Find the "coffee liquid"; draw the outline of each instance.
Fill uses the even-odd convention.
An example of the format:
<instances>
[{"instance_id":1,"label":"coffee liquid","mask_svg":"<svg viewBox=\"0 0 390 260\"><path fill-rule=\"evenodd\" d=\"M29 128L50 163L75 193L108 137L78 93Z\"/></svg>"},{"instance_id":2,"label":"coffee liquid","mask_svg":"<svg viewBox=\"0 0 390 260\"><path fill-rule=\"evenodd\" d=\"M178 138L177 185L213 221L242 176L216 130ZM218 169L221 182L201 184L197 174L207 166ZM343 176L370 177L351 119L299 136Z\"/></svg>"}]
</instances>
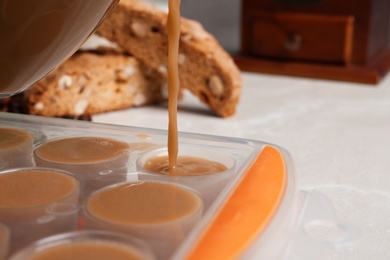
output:
<instances>
[{"instance_id":1,"label":"coffee liquid","mask_svg":"<svg viewBox=\"0 0 390 260\"><path fill-rule=\"evenodd\" d=\"M61 173L37 170L30 170L26 171L20 171L0 174L0 208L11 208L15 209L32 207L46 204L66 197L76 190L78 186L78 184L74 178Z\"/></svg>"},{"instance_id":2,"label":"coffee liquid","mask_svg":"<svg viewBox=\"0 0 390 260\"><path fill-rule=\"evenodd\" d=\"M8 128L0 128L0 151L3 150L15 147L24 144L22 143L28 142L31 138L32 137L28 133L21 130Z\"/></svg>"},{"instance_id":3,"label":"coffee liquid","mask_svg":"<svg viewBox=\"0 0 390 260\"><path fill-rule=\"evenodd\" d=\"M214 174L220 172L227 170L227 167L221 163L201 158L189 156L178 156L175 167L174 176L201 176ZM169 165L169 160L168 156L159 156L150 159L145 163L143 167L148 171L165 175L172 175Z\"/></svg>"},{"instance_id":4,"label":"coffee liquid","mask_svg":"<svg viewBox=\"0 0 390 260\"><path fill-rule=\"evenodd\" d=\"M181 219L194 213L201 207L201 200L192 192L172 184L150 182L134 183L124 184L104 190L93 195L91 197L87 203L87 210L90 214L99 219L111 223L129 225L151 225L162 224Z\"/></svg>"},{"instance_id":5,"label":"coffee liquid","mask_svg":"<svg viewBox=\"0 0 390 260\"><path fill-rule=\"evenodd\" d=\"M146 163L152 165L149 170L158 173L176 175L208 175L226 170L225 166L216 162L209 161L201 158L182 156L180 158L180 163L178 163L178 138L177 115L177 105L179 86L178 58L179 50L180 26L180 0L169 0L169 8L167 25L168 31L168 102L169 117L168 134L168 167L166 164L167 160L164 158L156 158Z\"/></svg>"},{"instance_id":6,"label":"coffee liquid","mask_svg":"<svg viewBox=\"0 0 390 260\"><path fill-rule=\"evenodd\" d=\"M177 105L179 86L178 61L179 44L180 30L180 0L169 0L169 9L167 25L168 29L168 102L169 100L168 109L169 116L168 135L168 143L169 165L170 172L174 172L175 167L178 153L178 140L177 117Z\"/></svg>"},{"instance_id":7,"label":"coffee liquid","mask_svg":"<svg viewBox=\"0 0 390 260\"><path fill-rule=\"evenodd\" d=\"M140 260L144 257L130 248L113 242L91 241L86 242L77 242L57 245L40 251L26 260L67 260L65 259L80 260L90 259L97 260Z\"/></svg>"},{"instance_id":8,"label":"coffee liquid","mask_svg":"<svg viewBox=\"0 0 390 260\"><path fill-rule=\"evenodd\" d=\"M128 144L126 143L107 138L99 137L75 137L73 138L68 138L51 141L40 146L35 150L35 155L39 158L46 161L65 164L91 164L114 160L126 154L129 148Z\"/></svg>"}]
</instances>

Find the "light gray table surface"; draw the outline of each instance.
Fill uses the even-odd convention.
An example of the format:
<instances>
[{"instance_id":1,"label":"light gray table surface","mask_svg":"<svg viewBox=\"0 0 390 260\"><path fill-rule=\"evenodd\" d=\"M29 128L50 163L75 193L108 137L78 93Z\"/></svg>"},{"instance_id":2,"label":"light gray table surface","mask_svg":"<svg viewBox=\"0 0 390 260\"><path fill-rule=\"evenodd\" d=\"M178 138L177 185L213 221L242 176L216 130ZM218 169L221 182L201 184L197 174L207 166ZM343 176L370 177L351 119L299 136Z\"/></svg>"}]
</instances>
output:
<instances>
[{"instance_id":1,"label":"light gray table surface","mask_svg":"<svg viewBox=\"0 0 390 260\"><path fill-rule=\"evenodd\" d=\"M354 83L249 73L243 73L243 92L235 115L229 118L220 118L215 116L190 93L186 93L185 98L179 102L178 117L179 131L261 140L279 145L290 151L294 160L298 183L298 190L303 191L317 191L329 198L332 203L338 218L358 231L358 235L349 248L335 249L326 255L322 255L320 259L390 259L390 75L377 86ZM163 129L167 129L168 119L166 104L129 109L93 116L95 122Z\"/></svg>"}]
</instances>

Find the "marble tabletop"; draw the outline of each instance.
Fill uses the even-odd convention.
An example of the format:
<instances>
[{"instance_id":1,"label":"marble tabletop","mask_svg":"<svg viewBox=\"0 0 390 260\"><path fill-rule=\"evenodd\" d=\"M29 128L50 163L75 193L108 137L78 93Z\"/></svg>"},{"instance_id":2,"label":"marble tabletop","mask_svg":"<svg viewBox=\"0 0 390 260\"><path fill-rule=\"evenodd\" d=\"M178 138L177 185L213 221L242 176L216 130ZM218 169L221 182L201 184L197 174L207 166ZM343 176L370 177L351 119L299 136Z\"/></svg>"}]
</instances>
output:
<instances>
[{"instance_id":1,"label":"marble tabletop","mask_svg":"<svg viewBox=\"0 0 390 260\"><path fill-rule=\"evenodd\" d=\"M292 155L295 164L299 191L307 192L316 191L326 196L331 202L338 219L354 228L358 234L349 247L335 248L317 259L390 259L390 75L377 85L369 85L344 82L248 73L243 73L243 93L235 115L229 118L220 118L215 116L190 93L186 93L185 98L179 102L178 115L179 131L252 139L273 143L286 148ZM167 129L168 122L167 107L163 104L130 109L97 115L92 118L95 122L163 129Z\"/></svg>"}]
</instances>

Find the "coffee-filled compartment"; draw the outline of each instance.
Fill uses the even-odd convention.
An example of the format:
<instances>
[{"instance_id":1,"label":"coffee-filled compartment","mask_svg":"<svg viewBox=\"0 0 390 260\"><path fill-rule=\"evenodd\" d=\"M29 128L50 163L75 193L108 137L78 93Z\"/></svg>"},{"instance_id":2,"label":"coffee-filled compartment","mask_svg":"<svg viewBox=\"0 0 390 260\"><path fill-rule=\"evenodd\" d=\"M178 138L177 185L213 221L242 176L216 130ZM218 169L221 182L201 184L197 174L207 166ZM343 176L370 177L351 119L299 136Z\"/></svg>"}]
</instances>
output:
<instances>
[{"instance_id":1,"label":"coffee-filled compartment","mask_svg":"<svg viewBox=\"0 0 390 260\"><path fill-rule=\"evenodd\" d=\"M78 202L80 185L78 179L71 173L54 169L32 167L16 169L0 172L0 222L4 223L10 230L10 253L14 252L19 249L38 239L55 234L75 230L77 226L77 218L79 206Z\"/></svg>"},{"instance_id":2,"label":"coffee-filled compartment","mask_svg":"<svg viewBox=\"0 0 390 260\"><path fill-rule=\"evenodd\" d=\"M32 134L24 129L20 128L0 127L0 171L15 168L22 167L26 167L33 166L33 161L32 156L34 139Z\"/></svg>"},{"instance_id":3,"label":"coffee-filled compartment","mask_svg":"<svg viewBox=\"0 0 390 260\"><path fill-rule=\"evenodd\" d=\"M189 188L184 186L166 182L146 181L137 181L135 182L127 182L107 187L93 193L87 200L84 206L84 214L86 217L86 223L87 229L94 229L120 232L124 234L136 237L148 243L157 256L157 259L168 259L171 255L201 218L203 213L203 201L197 193Z\"/></svg>"},{"instance_id":4,"label":"coffee-filled compartment","mask_svg":"<svg viewBox=\"0 0 390 260\"><path fill-rule=\"evenodd\" d=\"M34 159L37 166L53 168L65 170L73 173L81 180L81 190L80 201L83 201L91 193L99 188L126 180L127 176L130 150L129 145L125 142L110 138L94 136L73 136L71 137L47 140L47 141L37 146L34 151Z\"/></svg>"},{"instance_id":5,"label":"coffee-filled compartment","mask_svg":"<svg viewBox=\"0 0 390 260\"><path fill-rule=\"evenodd\" d=\"M43 260L51 260L60 258L73 259L75 255L83 259L100 259L123 260L133 259L154 260L155 257L148 246L141 241L134 238L117 233L100 231L74 231L52 236L39 240L14 254L9 260L24 260L28 259Z\"/></svg>"},{"instance_id":6,"label":"coffee-filled compartment","mask_svg":"<svg viewBox=\"0 0 390 260\"><path fill-rule=\"evenodd\" d=\"M139 156L137 160L137 168L140 180L156 180L165 181L182 184L192 188L199 192L205 203L205 209L208 209L218 195L235 174L235 167L236 163L234 158L226 152L220 151L207 147L183 145L180 148L177 160L176 172L169 172L168 165L168 153L167 148L151 150Z\"/></svg>"}]
</instances>

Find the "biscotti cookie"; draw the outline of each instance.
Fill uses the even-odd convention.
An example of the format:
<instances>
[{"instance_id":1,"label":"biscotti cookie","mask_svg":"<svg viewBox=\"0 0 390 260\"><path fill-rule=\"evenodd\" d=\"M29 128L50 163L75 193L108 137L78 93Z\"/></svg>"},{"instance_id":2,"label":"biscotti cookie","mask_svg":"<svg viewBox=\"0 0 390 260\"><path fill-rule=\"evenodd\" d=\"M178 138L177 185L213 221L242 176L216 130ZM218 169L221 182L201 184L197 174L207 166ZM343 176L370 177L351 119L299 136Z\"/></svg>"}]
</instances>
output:
<instances>
[{"instance_id":1,"label":"biscotti cookie","mask_svg":"<svg viewBox=\"0 0 390 260\"><path fill-rule=\"evenodd\" d=\"M3 99L0 99L0 111L3 112L22 114L28 114L28 112L27 108L24 104L24 93L20 93ZM78 115L80 116L72 115L64 115L62 116L58 116L58 117L77 120L88 121L92 121L92 115Z\"/></svg>"},{"instance_id":2,"label":"biscotti cookie","mask_svg":"<svg viewBox=\"0 0 390 260\"><path fill-rule=\"evenodd\" d=\"M54 71L44 78L22 93L25 107L24 112L29 114L46 116L75 118L84 115L90 115L158 102L167 99L165 80L159 75L132 57L126 55L108 54L100 55L95 53L83 52L74 55Z\"/></svg>"},{"instance_id":3,"label":"biscotti cookie","mask_svg":"<svg viewBox=\"0 0 390 260\"><path fill-rule=\"evenodd\" d=\"M235 109L240 97L242 84L241 75L231 56L224 50L213 36L206 32L198 22L181 18L181 31L179 53L179 67L180 87L189 90L214 111L217 115L225 117L235 114ZM97 34L119 45L121 49L131 54L166 77L167 71L167 13L159 9L152 4L134 0L121 0L97 30Z\"/></svg>"}]
</instances>

